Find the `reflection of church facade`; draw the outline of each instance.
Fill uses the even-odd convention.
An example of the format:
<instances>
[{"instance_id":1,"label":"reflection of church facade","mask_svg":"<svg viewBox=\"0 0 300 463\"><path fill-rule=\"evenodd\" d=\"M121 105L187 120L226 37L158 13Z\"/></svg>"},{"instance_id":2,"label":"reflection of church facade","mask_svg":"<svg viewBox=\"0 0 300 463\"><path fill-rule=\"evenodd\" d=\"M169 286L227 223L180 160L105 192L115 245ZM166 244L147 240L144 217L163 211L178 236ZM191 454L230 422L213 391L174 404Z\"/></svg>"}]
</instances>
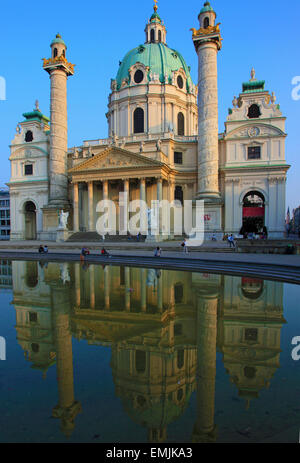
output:
<instances>
[{"instance_id":1,"label":"reflection of church facade","mask_svg":"<svg viewBox=\"0 0 300 463\"><path fill-rule=\"evenodd\" d=\"M61 429L68 437L76 425L76 417L79 412L85 413L84 406L76 395L73 373L72 336L93 345L111 347L111 367L116 396L121 399L125 413L136 423L146 428L149 442L162 442L168 440L168 426L183 415L189 404L192 394L196 393L196 421L190 432L190 438L195 442L211 442L217 439L215 408L216 354L221 351L228 378L247 407L268 387L279 366L281 328L285 322L283 315L283 284L254 279L160 270L78 264L51 264L42 268L38 262L13 262L13 288L17 338L27 360L46 377L47 370L56 364L58 383L58 404L51 404L53 416L61 420Z\"/></svg>"},{"instance_id":2,"label":"reflection of church facade","mask_svg":"<svg viewBox=\"0 0 300 463\"><path fill-rule=\"evenodd\" d=\"M129 200L144 199L151 208L151 200L185 201L204 200L207 237L214 233L239 233L242 227L249 231L259 231L266 225L270 237L281 237L284 229L286 173L288 169L285 159L285 121L275 96L266 90L264 81L256 79L254 69L248 82L243 83L239 97L234 97L225 125L225 132L218 134L217 54L222 46L220 28L210 3L206 2L199 15L200 29L193 29L193 41L198 58L199 87L192 81L189 67L180 53L166 45L166 28L155 7L145 29L145 42L127 53L120 65L115 79L112 79L107 115L108 125L108 138L83 141L79 147L67 148L67 77L74 75L74 66L66 60L66 46L59 33L51 44L51 57L44 60L43 68L49 74L51 85L50 119L43 115L37 103L35 110L24 114L11 145L11 176L9 184L11 199L11 239L57 239L59 210L69 211L68 234L80 232L95 232L98 217L97 204L101 199L112 199L118 208L119 192L127 193Z\"/></svg>"}]
</instances>

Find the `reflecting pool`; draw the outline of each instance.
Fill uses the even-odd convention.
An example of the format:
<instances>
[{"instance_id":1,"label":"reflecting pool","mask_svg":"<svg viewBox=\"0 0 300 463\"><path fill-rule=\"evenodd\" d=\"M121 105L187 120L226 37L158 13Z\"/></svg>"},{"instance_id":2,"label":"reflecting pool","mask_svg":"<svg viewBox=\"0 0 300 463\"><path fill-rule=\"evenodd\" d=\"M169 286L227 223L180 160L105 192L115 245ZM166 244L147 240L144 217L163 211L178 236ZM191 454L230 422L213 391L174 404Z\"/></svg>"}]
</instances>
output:
<instances>
[{"instance_id":1,"label":"reflecting pool","mask_svg":"<svg viewBox=\"0 0 300 463\"><path fill-rule=\"evenodd\" d=\"M271 281L248 278L185 272L99 265L0 261L0 334L6 345L5 360L0 360L0 442L94 442L117 443L159 442L174 443L210 442L298 442L300 425L300 353L291 341L300 334L299 300L300 287Z\"/></svg>"}]
</instances>

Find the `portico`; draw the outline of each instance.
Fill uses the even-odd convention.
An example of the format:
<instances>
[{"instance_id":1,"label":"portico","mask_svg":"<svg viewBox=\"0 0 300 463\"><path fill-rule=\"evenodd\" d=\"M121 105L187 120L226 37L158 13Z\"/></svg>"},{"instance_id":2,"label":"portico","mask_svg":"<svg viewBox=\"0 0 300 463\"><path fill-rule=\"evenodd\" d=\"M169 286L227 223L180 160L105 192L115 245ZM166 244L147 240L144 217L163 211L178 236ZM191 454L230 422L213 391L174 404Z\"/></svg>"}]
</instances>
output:
<instances>
[{"instance_id":1,"label":"portico","mask_svg":"<svg viewBox=\"0 0 300 463\"><path fill-rule=\"evenodd\" d=\"M96 231L96 223L99 216L96 210L99 202L103 200L111 200L115 203L117 219L117 230L119 230L120 220L124 224L124 218L120 210L120 193L125 193L127 197L127 205L125 212L127 223L132 215L128 207L130 201L141 200L147 202L147 207L151 209L151 201L156 200L160 201L165 200L171 201L175 200L176 186L182 189L183 194L182 198L188 199L188 188L185 187L186 181L181 178L172 169L162 162L148 159L144 156L121 149L117 147L111 147L85 161L80 162L69 171L73 188L73 214L74 232L85 231ZM193 191L191 187L191 196Z\"/></svg>"}]
</instances>

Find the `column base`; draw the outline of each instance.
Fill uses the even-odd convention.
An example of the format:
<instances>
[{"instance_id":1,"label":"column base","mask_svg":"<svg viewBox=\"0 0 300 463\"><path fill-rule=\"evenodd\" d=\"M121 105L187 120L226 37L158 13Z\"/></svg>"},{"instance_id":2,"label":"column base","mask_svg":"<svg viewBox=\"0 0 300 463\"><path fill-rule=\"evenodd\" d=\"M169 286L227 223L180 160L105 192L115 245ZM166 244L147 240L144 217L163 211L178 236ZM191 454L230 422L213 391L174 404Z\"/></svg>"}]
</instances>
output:
<instances>
[{"instance_id":1,"label":"column base","mask_svg":"<svg viewBox=\"0 0 300 463\"><path fill-rule=\"evenodd\" d=\"M224 233L222 225L222 217L223 205L221 197L216 198L201 198L197 196L193 202L193 226L197 225L196 224L197 201L204 201L204 241L211 241L213 236L215 236L217 240L222 240ZM203 237L202 233L197 234L197 231L195 237L194 235L194 240Z\"/></svg>"},{"instance_id":2,"label":"column base","mask_svg":"<svg viewBox=\"0 0 300 463\"><path fill-rule=\"evenodd\" d=\"M73 232L65 229L58 229L56 233L56 242L63 242L67 241L69 237L73 234Z\"/></svg>"},{"instance_id":3,"label":"column base","mask_svg":"<svg viewBox=\"0 0 300 463\"><path fill-rule=\"evenodd\" d=\"M68 225L72 222L71 211L71 207L69 203L67 203L64 205L61 203L56 205L52 204L47 205L42 208L43 216L43 232L47 232L56 233L59 227L59 218L61 209L69 212ZM73 225L70 226L73 228Z\"/></svg>"}]
</instances>

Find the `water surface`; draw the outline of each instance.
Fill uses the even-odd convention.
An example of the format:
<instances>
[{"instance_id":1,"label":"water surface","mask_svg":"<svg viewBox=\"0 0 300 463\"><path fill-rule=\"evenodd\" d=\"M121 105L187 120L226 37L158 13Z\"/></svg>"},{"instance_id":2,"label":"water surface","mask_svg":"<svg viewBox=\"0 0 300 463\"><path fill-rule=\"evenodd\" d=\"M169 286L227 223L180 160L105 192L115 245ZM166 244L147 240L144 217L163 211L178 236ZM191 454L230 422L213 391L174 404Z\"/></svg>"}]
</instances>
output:
<instances>
[{"instance_id":1,"label":"water surface","mask_svg":"<svg viewBox=\"0 0 300 463\"><path fill-rule=\"evenodd\" d=\"M299 286L247 278L184 272L111 266L2 261L0 268L0 335L6 339L6 361L0 361L0 442L102 442L109 443L158 442L175 443L210 442L298 442L300 425L300 362L292 359L292 339L300 334L299 302L300 298Z\"/></svg>"}]
</instances>

